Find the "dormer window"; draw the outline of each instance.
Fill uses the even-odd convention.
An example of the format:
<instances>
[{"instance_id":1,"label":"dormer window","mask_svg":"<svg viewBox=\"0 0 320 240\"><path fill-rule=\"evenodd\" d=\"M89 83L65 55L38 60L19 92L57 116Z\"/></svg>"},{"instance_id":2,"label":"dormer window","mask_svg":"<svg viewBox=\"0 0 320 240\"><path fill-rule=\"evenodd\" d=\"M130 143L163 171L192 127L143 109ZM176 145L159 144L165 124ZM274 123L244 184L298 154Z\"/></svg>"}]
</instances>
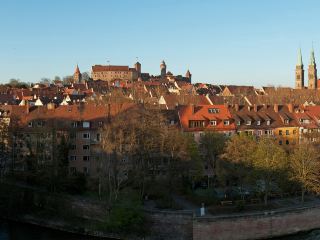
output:
<instances>
[{"instance_id":1,"label":"dormer window","mask_svg":"<svg viewBox=\"0 0 320 240\"><path fill-rule=\"evenodd\" d=\"M208 113L215 114L215 113L219 113L220 111L220 109L216 108L209 108L208 111Z\"/></svg>"},{"instance_id":2,"label":"dormer window","mask_svg":"<svg viewBox=\"0 0 320 240\"><path fill-rule=\"evenodd\" d=\"M256 124L259 126L261 125L261 121L259 120L258 119Z\"/></svg>"},{"instance_id":3,"label":"dormer window","mask_svg":"<svg viewBox=\"0 0 320 240\"><path fill-rule=\"evenodd\" d=\"M216 126L217 125L217 121L215 120L210 120L210 125L212 126Z\"/></svg>"},{"instance_id":4,"label":"dormer window","mask_svg":"<svg viewBox=\"0 0 320 240\"><path fill-rule=\"evenodd\" d=\"M84 128L90 128L90 122L83 121L85 122L82 123L83 127Z\"/></svg>"},{"instance_id":5,"label":"dormer window","mask_svg":"<svg viewBox=\"0 0 320 240\"><path fill-rule=\"evenodd\" d=\"M28 123L28 127L33 127L33 122L32 121Z\"/></svg>"},{"instance_id":6,"label":"dormer window","mask_svg":"<svg viewBox=\"0 0 320 240\"><path fill-rule=\"evenodd\" d=\"M270 120L267 120L266 123L268 125L270 125Z\"/></svg>"},{"instance_id":7,"label":"dormer window","mask_svg":"<svg viewBox=\"0 0 320 240\"><path fill-rule=\"evenodd\" d=\"M285 119L284 122L284 124L289 124L289 119Z\"/></svg>"},{"instance_id":8,"label":"dormer window","mask_svg":"<svg viewBox=\"0 0 320 240\"><path fill-rule=\"evenodd\" d=\"M240 126L241 125L241 121L237 121L237 126Z\"/></svg>"},{"instance_id":9,"label":"dormer window","mask_svg":"<svg viewBox=\"0 0 320 240\"><path fill-rule=\"evenodd\" d=\"M247 120L246 123L246 125L251 125L251 120Z\"/></svg>"},{"instance_id":10,"label":"dormer window","mask_svg":"<svg viewBox=\"0 0 320 240\"><path fill-rule=\"evenodd\" d=\"M224 125L227 126L230 124L229 120L224 120Z\"/></svg>"}]
</instances>

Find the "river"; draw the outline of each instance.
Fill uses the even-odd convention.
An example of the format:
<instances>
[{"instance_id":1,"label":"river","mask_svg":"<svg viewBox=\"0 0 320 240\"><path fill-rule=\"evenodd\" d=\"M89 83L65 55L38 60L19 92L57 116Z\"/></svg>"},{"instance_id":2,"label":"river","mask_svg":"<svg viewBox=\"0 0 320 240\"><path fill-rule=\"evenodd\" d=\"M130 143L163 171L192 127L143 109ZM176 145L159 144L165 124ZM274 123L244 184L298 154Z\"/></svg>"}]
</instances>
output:
<instances>
[{"instance_id":1,"label":"river","mask_svg":"<svg viewBox=\"0 0 320 240\"><path fill-rule=\"evenodd\" d=\"M10 222L0 221L0 240L90 240L94 239L91 237L91 238L75 234L72 234L54 230L49 229L35 226L27 224L23 224ZM314 231L307 233L298 234L296 235L271 239L274 240L320 240L320 230L314 230ZM99 238L93 238L98 240Z\"/></svg>"},{"instance_id":2,"label":"river","mask_svg":"<svg viewBox=\"0 0 320 240\"><path fill-rule=\"evenodd\" d=\"M49 229L28 224L23 224L12 222L8 222L0 220L0 240L90 240L95 239L99 240L100 238L91 238L75 234L72 234L54 230Z\"/></svg>"}]
</instances>

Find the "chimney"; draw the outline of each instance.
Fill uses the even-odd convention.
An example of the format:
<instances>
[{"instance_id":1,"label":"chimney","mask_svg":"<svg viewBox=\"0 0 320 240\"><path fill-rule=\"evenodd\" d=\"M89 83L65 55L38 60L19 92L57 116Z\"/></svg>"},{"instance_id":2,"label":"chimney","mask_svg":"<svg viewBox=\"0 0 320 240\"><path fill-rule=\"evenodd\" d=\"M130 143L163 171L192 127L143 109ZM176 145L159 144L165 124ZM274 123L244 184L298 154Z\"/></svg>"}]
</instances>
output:
<instances>
[{"instance_id":1,"label":"chimney","mask_svg":"<svg viewBox=\"0 0 320 240\"><path fill-rule=\"evenodd\" d=\"M274 111L276 112L280 111L279 110L278 104L274 104Z\"/></svg>"},{"instance_id":2,"label":"chimney","mask_svg":"<svg viewBox=\"0 0 320 240\"><path fill-rule=\"evenodd\" d=\"M234 108L235 106L235 111L239 111L239 104L235 104L235 105Z\"/></svg>"},{"instance_id":3,"label":"chimney","mask_svg":"<svg viewBox=\"0 0 320 240\"><path fill-rule=\"evenodd\" d=\"M258 111L258 107L255 103L253 107L255 113L256 112Z\"/></svg>"},{"instance_id":4,"label":"chimney","mask_svg":"<svg viewBox=\"0 0 320 240\"><path fill-rule=\"evenodd\" d=\"M55 104L53 103L48 103L47 105L47 109L50 110L56 109L55 108Z\"/></svg>"},{"instance_id":5,"label":"chimney","mask_svg":"<svg viewBox=\"0 0 320 240\"><path fill-rule=\"evenodd\" d=\"M30 108L29 103L27 100L25 103L26 110L26 114L29 114L29 106Z\"/></svg>"},{"instance_id":6,"label":"chimney","mask_svg":"<svg viewBox=\"0 0 320 240\"><path fill-rule=\"evenodd\" d=\"M194 104L189 105L191 106L191 109L193 115L195 112L195 108Z\"/></svg>"},{"instance_id":7,"label":"chimney","mask_svg":"<svg viewBox=\"0 0 320 240\"><path fill-rule=\"evenodd\" d=\"M293 113L293 105L294 104L290 103L286 106L288 107L288 111L291 113Z\"/></svg>"}]
</instances>

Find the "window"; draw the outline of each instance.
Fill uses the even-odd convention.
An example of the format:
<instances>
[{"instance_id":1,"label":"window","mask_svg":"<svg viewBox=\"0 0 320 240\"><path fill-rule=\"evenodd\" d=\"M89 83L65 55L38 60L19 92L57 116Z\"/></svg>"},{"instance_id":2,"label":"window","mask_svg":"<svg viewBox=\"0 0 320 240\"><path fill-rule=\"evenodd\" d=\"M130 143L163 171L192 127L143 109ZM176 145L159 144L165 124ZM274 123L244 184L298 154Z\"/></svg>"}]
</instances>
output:
<instances>
[{"instance_id":1,"label":"window","mask_svg":"<svg viewBox=\"0 0 320 240\"><path fill-rule=\"evenodd\" d=\"M189 126L190 128L203 127L205 126L205 121L189 121Z\"/></svg>"},{"instance_id":2,"label":"window","mask_svg":"<svg viewBox=\"0 0 320 240\"><path fill-rule=\"evenodd\" d=\"M279 135L282 135L282 130L279 130Z\"/></svg>"},{"instance_id":3,"label":"window","mask_svg":"<svg viewBox=\"0 0 320 240\"><path fill-rule=\"evenodd\" d=\"M89 173L89 169L87 167L83 167L83 173L86 175L90 174Z\"/></svg>"},{"instance_id":4,"label":"window","mask_svg":"<svg viewBox=\"0 0 320 240\"><path fill-rule=\"evenodd\" d=\"M46 124L45 123L44 121L38 121L37 125L39 126L37 127L42 127Z\"/></svg>"},{"instance_id":5,"label":"window","mask_svg":"<svg viewBox=\"0 0 320 240\"><path fill-rule=\"evenodd\" d=\"M246 125L251 125L251 120L247 120L246 123Z\"/></svg>"},{"instance_id":6,"label":"window","mask_svg":"<svg viewBox=\"0 0 320 240\"><path fill-rule=\"evenodd\" d=\"M83 161L90 161L90 156L83 156Z\"/></svg>"},{"instance_id":7,"label":"window","mask_svg":"<svg viewBox=\"0 0 320 240\"><path fill-rule=\"evenodd\" d=\"M76 150L76 144L75 146L74 144L70 146L71 151L72 150Z\"/></svg>"},{"instance_id":8,"label":"window","mask_svg":"<svg viewBox=\"0 0 320 240\"><path fill-rule=\"evenodd\" d=\"M216 126L217 124L216 120L210 120L210 125L212 126Z\"/></svg>"},{"instance_id":9,"label":"window","mask_svg":"<svg viewBox=\"0 0 320 240\"><path fill-rule=\"evenodd\" d=\"M241 125L241 121L237 121L237 125L240 126Z\"/></svg>"},{"instance_id":10,"label":"window","mask_svg":"<svg viewBox=\"0 0 320 240\"><path fill-rule=\"evenodd\" d=\"M103 125L103 121L99 121L98 124L99 127L102 127Z\"/></svg>"},{"instance_id":11,"label":"window","mask_svg":"<svg viewBox=\"0 0 320 240\"><path fill-rule=\"evenodd\" d=\"M76 156L70 156L70 161L75 161L76 160Z\"/></svg>"},{"instance_id":12,"label":"window","mask_svg":"<svg viewBox=\"0 0 320 240\"><path fill-rule=\"evenodd\" d=\"M289 119L285 119L284 122L284 124L287 124L285 125L289 124Z\"/></svg>"},{"instance_id":13,"label":"window","mask_svg":"<svg viewBox=\"0 0 320 240\"><path fill-rule=\"evenodd\" d=\"M286 130L286 135L290 135L290 131L288 130Z\"/></svg>"},{"instance_id":14,"label":"window","mask_svg":"<svg viewBox=\"0 0 320 240\"><path fill-rule=\"evenodd\" d=\"M216 108L210 108L209 107L208 112L213 114L221 112L220 111L220 109Z\"/></svg>"},{"instance_id":15,"label":"window","mask_svg":"<svg viewBox=\"0 0 320 240\"><path fill-rule=\"evenodd\" d=\"M226 126L230 124L229 120L224 120L224 125L226 125Z\"/></svg>"},{"instance_id":16,"label":"window","mask_svg":"<svg viewBox=\"0 0 320 240\"><path fill-rule=\"evenodd\" d=\"M74 133L70 133L70 137L71 139L75 139L76 138L76 134Z\"/></svg>"},{"instance_id":17,"label":"window","mask_svg":"<svg viewBox=\"0 0 320 240\"><path fill-rule=\"evenodd\" d=\"M289 140L286 140L286 145L289 145Z\"/></svg>"},{"instance_id":18,"label":"window","mask_svg":"<svg viewBox=\"0 0 320 240\"><path fill-rule=\"evenodd\" d=\"M294 136L297 132L296 130L293 130L293 131Z\"/></svg>"},{"instance_id":19,"label":"window","mask_svg":"<svg viewBox=\"0 0 320 240\"><path fill-rule=\"evenodd\" d=\"M90 122L84 122L82 123L83 127L84 128L90 128Z\"/></svg>"},{"instance_id":20,"label":"window","mask_svg":"<svg viewBox=\"0 0 320 240\"><path fill-rule=\"evenodd\" d=\"M88 133L83 133L83 139L89 139L90 138L90 134Z\"/></svg>"},{"instance_id":21,"label":"window","mask_svg":"<svg viewBox=\"0 0 320 240\"><path fill-rule=\"evenodd\" d=\"M28 123L28 127L33 127L33 122L32 121Z\"/></svg>"},{"instance_id":22,"label":"window","mask_svg":"<svg viewBox=\"0 0 320 240\"><path fill-rule=\"evenodd\" d=\"M70 167L70 172L71 174L75 174L76 172L76 168L74 167Z\"/></svg>"},{"instance_id":23,"label":"window","mask_svg":"<svg viewBox=\"0 0 320 240\"><path fill-rule=\"evenodd\" d=\"M76 122L72 122L71 125L73 128L79 127L78 126L78 122L74 121Z\"/></svg>"},{"instance_id":24,"label":"window","mask_svg":"<svg viewBox=\"0 0 320 240\"><path fill-rule=\"evenodd\" d=\"M89 150L90 148L90 146L88 145L83 145L83 150Z\"/></svg>"},{"instance_id":25,"label":"window","mask_svg":"<svg viewBox=\"0 0 320 240\"><path fill-rule=\"evenodd\" d=\"M270 120L267 120L266 123L268 125L270 125Z\"/></svg>"},{"instance_id":26,"label":"window","mask_svg":"<svg viewBox=\"0 0 320 240\"><path fill-rule=\"evenodd\" d=\"M282 140L280 140L279 143L279 145L282 145Z\"/></svg>"},{"instance_id":27,"label":"window","mask_svg":"<svg viewBox=\"0 0 320 240\"><path fill-rule=\"evenodd\" d=\"M96 140L99 141L101 140L101 135L102 134L98 133L96 135Z\"/></svg>"},{"instance_id":28,"label":"window","mask_svg":"<svg viewBox=\"0 0 320 240\"><path fill-rule=\"evenodd\" d=\"M257 132L257 136L261 136L262 134L262 130L258 130Z\"/></svg>"},{"instance_id":29,"label":"window","mask_svg":"<svg viewBox=\"0 0 320 240\"><path fill-rule=\"evenodd\" d=\"M261 121L259 120L257 120L257 125L260 126L261 125Z\"/></svg>"}]
</instances>

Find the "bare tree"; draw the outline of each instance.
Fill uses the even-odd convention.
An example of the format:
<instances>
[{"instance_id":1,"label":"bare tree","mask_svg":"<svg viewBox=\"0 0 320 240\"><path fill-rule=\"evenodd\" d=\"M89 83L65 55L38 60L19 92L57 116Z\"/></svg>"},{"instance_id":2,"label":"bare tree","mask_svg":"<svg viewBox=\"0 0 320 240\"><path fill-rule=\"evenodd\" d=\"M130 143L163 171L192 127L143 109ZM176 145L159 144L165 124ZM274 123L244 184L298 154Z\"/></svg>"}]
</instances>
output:
<instances>
[{"instance_id":1,"label":"bare tree","mask_svg":"<svg viewBox=\"0 0 320 240\"><path fill-rule=\"evenodd\" d=\"M301 201L304 202L304 196L306 191L313 191L319 193L320 191L320 170L319 151L315 148L313 144L309 142L306 142L301 144L294 150L290 156L290 163L292 178L300 183L301 187Z\"/></svg>"}]
</instances>

